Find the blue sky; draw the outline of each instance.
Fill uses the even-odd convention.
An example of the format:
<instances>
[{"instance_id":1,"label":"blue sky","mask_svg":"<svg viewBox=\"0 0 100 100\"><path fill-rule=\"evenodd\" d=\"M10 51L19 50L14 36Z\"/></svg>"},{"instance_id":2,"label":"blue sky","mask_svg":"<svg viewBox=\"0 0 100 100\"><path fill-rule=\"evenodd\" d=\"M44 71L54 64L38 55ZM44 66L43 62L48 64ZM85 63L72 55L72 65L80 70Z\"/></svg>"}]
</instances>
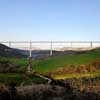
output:
<instances>
[{"instance_id":1,"label":"blue sky","mask_svg":"<svg viewBox=\"0 0 100 100\"><path fill-rule=\"evenodd\" d=\"M69 41L74 40L72 41L78 40L76 41L83 40L83 41L86 40L99 41L100 39L100 0L0 0L0 40L3 41L15 40L19 41L24 40L34 40L32 41L39 40L64 40Z\"/></svg>"}]
</instances>

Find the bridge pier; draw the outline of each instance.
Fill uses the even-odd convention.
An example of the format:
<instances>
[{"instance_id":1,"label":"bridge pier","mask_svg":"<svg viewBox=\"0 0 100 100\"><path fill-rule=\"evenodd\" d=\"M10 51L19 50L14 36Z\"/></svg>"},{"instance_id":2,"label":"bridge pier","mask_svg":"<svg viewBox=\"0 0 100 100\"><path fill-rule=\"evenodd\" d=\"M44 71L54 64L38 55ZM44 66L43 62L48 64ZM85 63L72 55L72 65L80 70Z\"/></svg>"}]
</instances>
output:
<instances>
[{"instance_id":1,"label":"bridge pier","mask_svg":"<svg viewBox=\"0 0 100 100\"><path fill-rule=\"evenodd\" d=\"M28 64L27 71L28 73L32 72L32 57L29 57L28 60Z\"/></svg>"}]
</instances>

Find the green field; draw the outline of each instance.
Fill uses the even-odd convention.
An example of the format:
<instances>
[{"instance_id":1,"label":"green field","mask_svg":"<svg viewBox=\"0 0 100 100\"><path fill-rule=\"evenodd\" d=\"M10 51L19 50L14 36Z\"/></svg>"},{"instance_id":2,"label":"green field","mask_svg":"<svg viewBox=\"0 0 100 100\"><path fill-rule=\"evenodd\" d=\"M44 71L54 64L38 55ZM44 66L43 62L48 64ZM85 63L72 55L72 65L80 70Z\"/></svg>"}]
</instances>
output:
<instances>
[{"instance_id":1,"label":"green field","mask_svg":"<svg viewBox=\"0 0 100 100\"><path fill-rule=\"evenodd\" d=\"M67 67L71 65L75 65L77 67L79 65L84 64L88 64L92 62L100 59L100 49L94 49L96 50L89 51L85 53L80 54L76 54L72 55L71 54L60 56L50 57L47 59L43 60L33 61L33 68L38 72L44 72L42 73L47 72L54 71L61 67Z\"/></svg>"},{"instance_id":2,"label":"green field","mask_svg":"<svg viewBox=\"0 0 100 100\"><path fill-rule=\"evenodd\" d=\"M100 49L95 49L93 50L85 52L87 53L77 54L73 54L73 55L71 54L60 56L49 57L49 58L42 60L33 60L33 69L38 72L44 72L42 73L47 72L53 71L60 67L65 67L65 66L67 67L71 65L77 65L75 66L83 64L88 64L92 62L100 59ZM22 69L27 67L28 63L27 59L10 58L11 59L7 58L0 58L0 62L9 61L11 63L17 64L17 65L21 66L20 68Z\"/></svg>"},{"instance_id":3,"label":"green field","mask_svg":"<svg viewBox=\"0 0 100 100\"><path fill-rule=\"evenodd\" d=\"M99 62L100 60L100 48L96 49L93 50L89 51L88 51L84 53L74 54L70 54L59 56L48 57L47 59L39 60L33 60L32 65L34 71L44 74L50 72L54 72L61 68L65 68L69 67L73 65L74 67L78 67L78 66L83 64L86 65L87 65L93 62L98 60ZM8 63L15 64L19 66L17 70L17 73L22 71L23 73L26 70L28 63L27 59L10 58L8 58L0 57L0 62L1 64L5 63L3 64ZM77 74L72 74L70 75L66 73L67 74L59 75L54 75L54 78L59 79L61 79L70 78L74 76L79 77L79 75ZM89 76L91 74L87 73L86 72L85 76ZM0 77L3 77L1 73ZM96 74L97 75L99 75L100 75L100 74L97 74L97 71ZM94 72L93 75L95 74Z\"/></svg>"}]
</instances>

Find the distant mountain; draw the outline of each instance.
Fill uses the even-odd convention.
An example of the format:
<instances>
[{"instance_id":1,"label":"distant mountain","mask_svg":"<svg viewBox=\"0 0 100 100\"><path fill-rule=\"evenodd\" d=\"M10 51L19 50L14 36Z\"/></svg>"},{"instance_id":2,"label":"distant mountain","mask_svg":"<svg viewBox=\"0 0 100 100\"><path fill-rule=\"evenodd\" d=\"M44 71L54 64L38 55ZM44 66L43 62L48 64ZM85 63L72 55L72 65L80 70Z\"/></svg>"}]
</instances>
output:
<instances>
[{"instance_id":1,"label":"distant mountain","mask_svg":"<svg viewBox=\"0 0 100 100\"><path fill-rule=\"evenodd\" d=\"M62 48L56 48L57 51L66 51L70 50L77 51L81 51L92 50L94 48L88 47L72 47L74 48L70 47L64 47Z\"/></svg>"},{"instance_id":2,"label":"distant mountain","mask_svg":"<svg viewBox=\"0 0 100 100\"><path fill-rule=\"evenodd\" d=\"M33 50L32 53L32 58L37 59L44 59L50 56L50 50ZM52 56L57 56L71 54L78 54L86 52L87 51L76 51L72 50L60 51L53 50L52 52ZM30 51L28 51L27 54L30 54L28 52Z\"/></svg>"},{"instance_id":3,"label":"distant mountain","mask_svg":"<svg viewBox=\"0 0 100 100\"><path fill-rule=\"evenodd\" d=\"M26 55L19 50L17 49L9 48L9 47L2 44L0 44L0 57L19 57L17 58L27 57L27 55Z\"/></svg>"}]
</instances>

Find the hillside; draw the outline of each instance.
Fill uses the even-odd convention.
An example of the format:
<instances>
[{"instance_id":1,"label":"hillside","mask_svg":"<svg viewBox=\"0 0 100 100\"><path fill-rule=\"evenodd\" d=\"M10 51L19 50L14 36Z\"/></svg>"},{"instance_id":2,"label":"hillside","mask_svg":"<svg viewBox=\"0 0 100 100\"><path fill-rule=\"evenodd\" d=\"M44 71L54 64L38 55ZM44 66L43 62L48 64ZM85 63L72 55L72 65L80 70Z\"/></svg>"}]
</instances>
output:
<instances>
[{"instance_id":1,"label":"hillside","mask_svg":"<svg viewBox=\"0 0 100 100\"><path fill-rule=\"evenodd\" d=\"M49 75L53 76L53 78L58 79L63 79L67 77L68 78L72 78L73 76L80 77L80 73L82 73L81 77L82 76L90 76L91 70L92 67L93 77L95 73L95 75L99 75L100 71L100 48L95 48L95 49L87 51L81 52L77 51L79 52L69 51L69 53L68 54L66 50L65 53L66 54L59 54L49 57L49 56L44 59L33 59L32 63L33 71L35 71L39 73L44 74L48 76ZM20 72L22 73L26 71L28 64L28 60L25 58L17 58L16 54L15 52L14 54L12 49L7 47L3 45L2 44L2 48L0 48L1 51L4 51L2 52L0 52L2 55L2 57L0 57L0 72L6 72L13 73L11 72L17 73L15 72L20 73ZM17 54L19 55L20 53L18 52ZM7 51L4 50L8 49L7 50ZM16 57L16 58L14 57L15 55ZM10 50L12 51L9 51Z\"/></svg>"},{"instance_id":2,"label":"hillside","mask_svg":"<svg viewBox=\"0 0 100 100\"><path fill-rule=\"evenodd\" d=\"M75 52L71 51L71 53L63 54L59 55L55 55L51 57L48 57L44 59L33 59L32 63L33 73L34 71L43 75L47 77L50 77L54 79L55 80L61 80L72 79L70 80L77 79L75 80L83 78L83 80L90 80L90 78L96 80L96 79L99 80L100 78L100 48L95 48L97 49L81 52ZM14 58L13 56L11 57L6 57L2 56L4 57L0 57L0 82L6 84L8 84L13 81L17 83L18 85L24 82L24 84L40 83L45 83L45 80L39 77L33 76L27 76L26 72L28 64L28 60L25 58ZM9 49L8 46L7 49ZM3 48L2 50L4 50ZM85 78L87 79L84 79Z\"/></svg>"},{"instance_id":3,"label":"hillside","mask_svg":"<svg viewBox=\"0 0 100 100\"><path fill-rule=\"evenodd\" d=\"M83 52L79 52L78 54L78 52L73 54L74 53L61 55L50 57L46 58L48 59L41 60L37 60L33 62L33 67L36 71L45 72L50 72L55 71L62 68L67 67L74 66L78 67L80 65L87 65L92 63L98 60L99 62L100 60L100 48L97 48L95 49Z\"/></svg>"},{"instance_id":4,"label":"hillside","mask_svg":"<svg viewBox=\"0 0 100 100\"><path fill-rule=\"evenodd\" d=\"M32 53L32 58L36 60L39 59L48 59L46 58L50 57L50 50L33 50ZM69 54L78 54L86 52L86 50L81 51L83 50L80 51L78 50L74 51L76 50L72 50L60 51L52 50L52 56L54 57L55 56L59 56ZM22 53L27 54L25 55L29 56L29 51L22 50Z\"/></svg>"},{"instance_id":5,"label":"hillside","mask_svg":"<svg viewBox=\"0 0 100 100\"><path fill-rule=\"evenodd\" d=\"M2 44L0 44L0 57L10 57L21 58L26 57L26 55L22 53L21 52L20 50L16 49L9 48L9 47Z\"/></svg>"},{"instance_id":6,"label":"hillside","mask_svg":"<svg viewBox=\"0 0 100 100\"><path fill-rule=\"evenodd\" d=\"M25 58L29 56L29 51L27 50L22 50L18 49L10 48L8 46L1 44L0 45L0 57L20 57ZM44 59L49 57L50 55L50 50L33 50L32 53L32 58L37 59ZM53 51L53 56L56 56L70 54L76 54L83 53L86 51L71 51L73 50L59 51L53 50L52 53Z\"/></svg>"},{"instance_id":7,"label":"hillside","mask_svg":"<svg viewBox=\"0 0 100 100\"><path fill-rule=\"evenodd\" d=\"M67 51L61 52L57 51L59 52L53 51L55 52L53 56L51 58L50 56L46 57L42 56L46 59L41 58L43 59L34 59L32 63L33 69L38 72L44 73L49 72L59 71L61 69L65 68L69 68L73 66L73 67L77 67L82 65L82 66L91 64L96 62L97 61L99 65L100 61L100 48L97 48L92 50L86 51L81 51L83 52L75 51ZM2 49L0 46L0 61L2 61L3 63L2 57L4 57L4 61L6 60L7 61L13 64L20 66L24 66L24 68L26 68L28 63L27 59L25 58L21 59L17 59L18 56L19 57L23 57L22 53L21 53L17 51L18 52L13 51L13 49L7 47L3 45L2 44ZM34 53L38 55L39 57L39 54L45 53L45 54L49 52L45 51L47 52L41 51L35 51ZM10 59L6 58L5 57L10 57ZM15 56L16 58L14 58ZM21 67L20 68L21 70Z\"/></svg>"}]
</instances>

